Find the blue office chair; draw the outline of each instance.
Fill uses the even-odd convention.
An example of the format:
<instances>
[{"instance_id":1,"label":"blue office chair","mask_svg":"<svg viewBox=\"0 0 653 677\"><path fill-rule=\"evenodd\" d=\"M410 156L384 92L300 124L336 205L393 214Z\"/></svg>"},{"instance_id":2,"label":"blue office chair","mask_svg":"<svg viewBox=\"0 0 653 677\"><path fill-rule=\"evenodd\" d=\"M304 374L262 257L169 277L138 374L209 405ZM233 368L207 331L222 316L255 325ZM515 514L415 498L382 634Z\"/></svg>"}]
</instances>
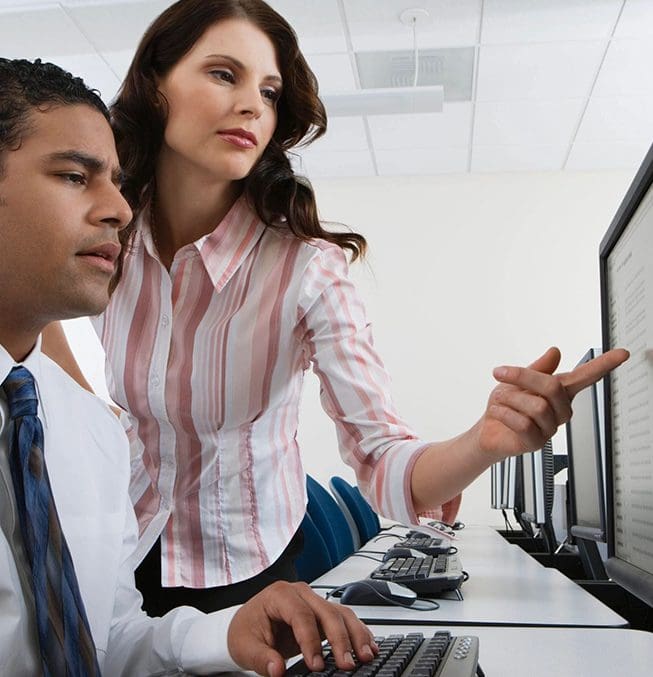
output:
<instances>
[{"instance_id":1,"label":"blue office chair","mask_svg":"<svg viewBox=\"0 0 653 677\"><path fill-rule=\"evenodd\" d=\"M354 551L354 544L350 528L343 512L331 494L311 476L307 476L307 486L308 502L307 511L325 542L334 565L342 561Z\"/></svg>"},{"instance_id":2,"label":"blue office chair","mask_svg":"<svg viewBox=\"0 0 653 677\"><path fill-rule=\"evenodd\" d=\"M304 545L302 552L295 561L295 566L299 581L310 582L323 574L334 566L327 546L318 529L308 513L307 512L300 526L303 533Z\"/></svg>"},{"instance_id":3,"label":"blue office chair","mask_svg":"<svg viewBox=\"0 0 653 677\"><path fill-rule=\"evenodd\" d=\"M341 508L348 511L351 517L350 524L353 522L358 533L358 537L360 542L358 547L368 541L379 533L380 529L380 524L378 516L364 498L357 487L354 487L338 476L333 476L330 481L329 486Z\"/></svg>"}]
</instances>

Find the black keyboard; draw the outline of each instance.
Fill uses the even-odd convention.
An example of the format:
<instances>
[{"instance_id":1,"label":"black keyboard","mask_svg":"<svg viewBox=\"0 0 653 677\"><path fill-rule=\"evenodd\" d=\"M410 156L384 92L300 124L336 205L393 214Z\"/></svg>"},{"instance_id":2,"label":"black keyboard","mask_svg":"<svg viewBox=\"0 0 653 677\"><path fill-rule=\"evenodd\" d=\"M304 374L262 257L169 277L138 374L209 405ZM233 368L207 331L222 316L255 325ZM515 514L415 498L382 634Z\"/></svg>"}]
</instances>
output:
<instances>
[{"instance_id":1,"label":"black keyboard","mask_svg":"<svg viewBox=\"0 0 653 677\"><path fill-rule=\"evenodd\" d=\"M402 584L418 593L430 596L434 596L447 591L457 590L465 579L465 575L462 569L459 559L456 555L437 555L439 556L411 557L399 557L389 559L374 570L368 577Z\"/></svg>"},{"instance_id":2,"label":"black keyboard","mask_svg":"<svg viewBox=\"0 0 653 677\"><path fill-rule=\"evenodd\" d=\"M442 554L447 554L451 548L451 542L443 543L443 538L422 538L410 537L396 543L393 547L403 547L417 550L425 554L434 556Z\"/></svg>"},{"instance_id":3,"label":"black keyboard","mask_svg":"<svg viewBox=\"0 0 653 677\"><path fill-rule=\"evenodd\" d=\"M339 671L330 648L325 646L325 669L321 672L311 672L302 660L290 667L286 672L286 677L375 677L472 677L476 674L478 661L478 638L473 636L452 636L448 631L439 631L431 637L426 637L421 633L397 634L374 638L379 647L379 653L370 663L357 663L354 671Z\"/></svg>"}]
</instances>

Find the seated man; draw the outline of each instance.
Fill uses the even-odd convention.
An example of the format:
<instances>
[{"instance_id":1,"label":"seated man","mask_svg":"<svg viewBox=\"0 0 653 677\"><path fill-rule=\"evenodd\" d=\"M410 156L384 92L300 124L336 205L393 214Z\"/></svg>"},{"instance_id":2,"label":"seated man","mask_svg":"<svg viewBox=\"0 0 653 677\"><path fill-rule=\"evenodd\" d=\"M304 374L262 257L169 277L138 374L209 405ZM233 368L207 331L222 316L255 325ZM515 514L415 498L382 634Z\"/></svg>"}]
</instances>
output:
<instances>
[{"instance_id":1,"label":"seated man","mask_svg":"<svg viewBox=\"0 0 653 677\"><path fill-rule=\"evenodd\" d=\"M324 602L304 584L275 583L241 607L207 615L183 606L159 618L149 618L141 609L141 595L136 591L130 556L137 542L137 525L128 495L129 447L119 422L103 402L84 390L40 352L40 332L50 321L101 312L108 301L108 290L120 249L118 235L131 219L131 211L119 192L120 171L106 107L82 82L49 63L0 60L0 675L23 675L147 675L183 671L202 674L223 670L249 669L277 677L286 669L283 658L301 651L311 668L321 670L320 636L327 636L334 646L340 669L352 669L352 649L363 660L371 659L376 648L369 630L347 609Z\"/></svg>"}]
</instances>

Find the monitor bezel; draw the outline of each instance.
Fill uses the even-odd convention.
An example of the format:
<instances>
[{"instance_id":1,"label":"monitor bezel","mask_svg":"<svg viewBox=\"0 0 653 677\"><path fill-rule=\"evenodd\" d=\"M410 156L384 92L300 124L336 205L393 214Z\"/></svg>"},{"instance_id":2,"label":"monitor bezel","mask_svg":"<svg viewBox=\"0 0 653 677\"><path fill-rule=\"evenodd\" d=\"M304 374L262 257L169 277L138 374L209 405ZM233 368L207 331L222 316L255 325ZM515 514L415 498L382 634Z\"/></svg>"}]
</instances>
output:
<instances>
[{"instance_id":1,"label":"monitor bezel","mask_svg":"<svg viewBox=\"0 0 653 677\"><path fill-rule=\"evenodd\" d=\"M521 480L522 488L525 488L527 484L527 479L524 474L525 463L529 463L532 470L529 478L531 483L531 489L533 500L533 512L527 509L525 494L522 494L522 509L521 516L526 521L534 524L538 524L538 503L536 487L535 464L534 452L527 452L522 455L521 471L522 475Z\"/></svg>"},{"instance_id":2,"label":"monitor bezel","mask_svg":"<svg viewBox=\"0 0 653 677\"><path fill-rule=\"evenodd\" d=\"M595 383L589 387L592 404L592 421L594 429L595 438L597 442L593 451L595 457L596 469L595 481L598 489L599 501L598 511L599 515L599 528L577 523L578 518L574 464L574 448L571 431L573 424L573 417L566 427L568 462L568 476L571 487L570 493L572 504L573 521L570 527L571 534L577 537L603 543L607 542L606 523L606 511L605 488L603 466L603 452L601 442L601 424L599 410L598 389ZM591 347L578 362L578 366L588 362L596 356L595 350Z\"/></svg>"},{"instance_id":3,"label":"monitor bezel","mask_svg":"<svg viewBox=\"0 0 653 677\"><path fill-rule=\"evenodd\" d=\"M510 510L514 509L515 499L516 466L515 457L508 457L502 461L504 470L503 479L504 484L503 489L501 508L504 509Z\"/></svg>"},{"instance_id":4,"label":"monitor bezel","mask_svg":"<svg viewBox=\"0 0 653 677\"><path fill-rule=\"evenodd\" d=\"M653 575L619 558L615 554L613 472L613 462L611 413L611 381L609 373L604 380L604 438L606 461L606 501L608 558L605 564L606 571L612 579L648 604L653 605ZM600 244L599 251L599 259L602 339L604 352L610 349L610 340L607 308L608 304L608 258L614 247L653 184L653 145L645 157Z\"/></svg>"}]
</instances>

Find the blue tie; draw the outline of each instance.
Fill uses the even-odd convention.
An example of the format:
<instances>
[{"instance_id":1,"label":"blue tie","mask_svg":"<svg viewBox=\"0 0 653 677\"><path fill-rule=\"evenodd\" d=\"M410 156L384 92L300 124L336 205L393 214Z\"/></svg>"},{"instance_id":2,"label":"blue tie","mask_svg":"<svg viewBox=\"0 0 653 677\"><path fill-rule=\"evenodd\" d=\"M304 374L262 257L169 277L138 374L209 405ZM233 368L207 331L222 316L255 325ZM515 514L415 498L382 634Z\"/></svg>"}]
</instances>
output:
<instances>
[{"instance_id":1,"label":"blue tie","mask_svg":"<svg viewBox=\"0 0 653 677\"><path fill-rule=\"evenodd\" d=\"M37 625L44 677L83 677L100 675L95 649L69 550L61 528L50 486L43 451L43 429L37 414L38 400L33 376L25 367L14 367L2 385L7 397L10 417L10 466L24 546L31 570Z\"/></svg>"}]
</instances>

